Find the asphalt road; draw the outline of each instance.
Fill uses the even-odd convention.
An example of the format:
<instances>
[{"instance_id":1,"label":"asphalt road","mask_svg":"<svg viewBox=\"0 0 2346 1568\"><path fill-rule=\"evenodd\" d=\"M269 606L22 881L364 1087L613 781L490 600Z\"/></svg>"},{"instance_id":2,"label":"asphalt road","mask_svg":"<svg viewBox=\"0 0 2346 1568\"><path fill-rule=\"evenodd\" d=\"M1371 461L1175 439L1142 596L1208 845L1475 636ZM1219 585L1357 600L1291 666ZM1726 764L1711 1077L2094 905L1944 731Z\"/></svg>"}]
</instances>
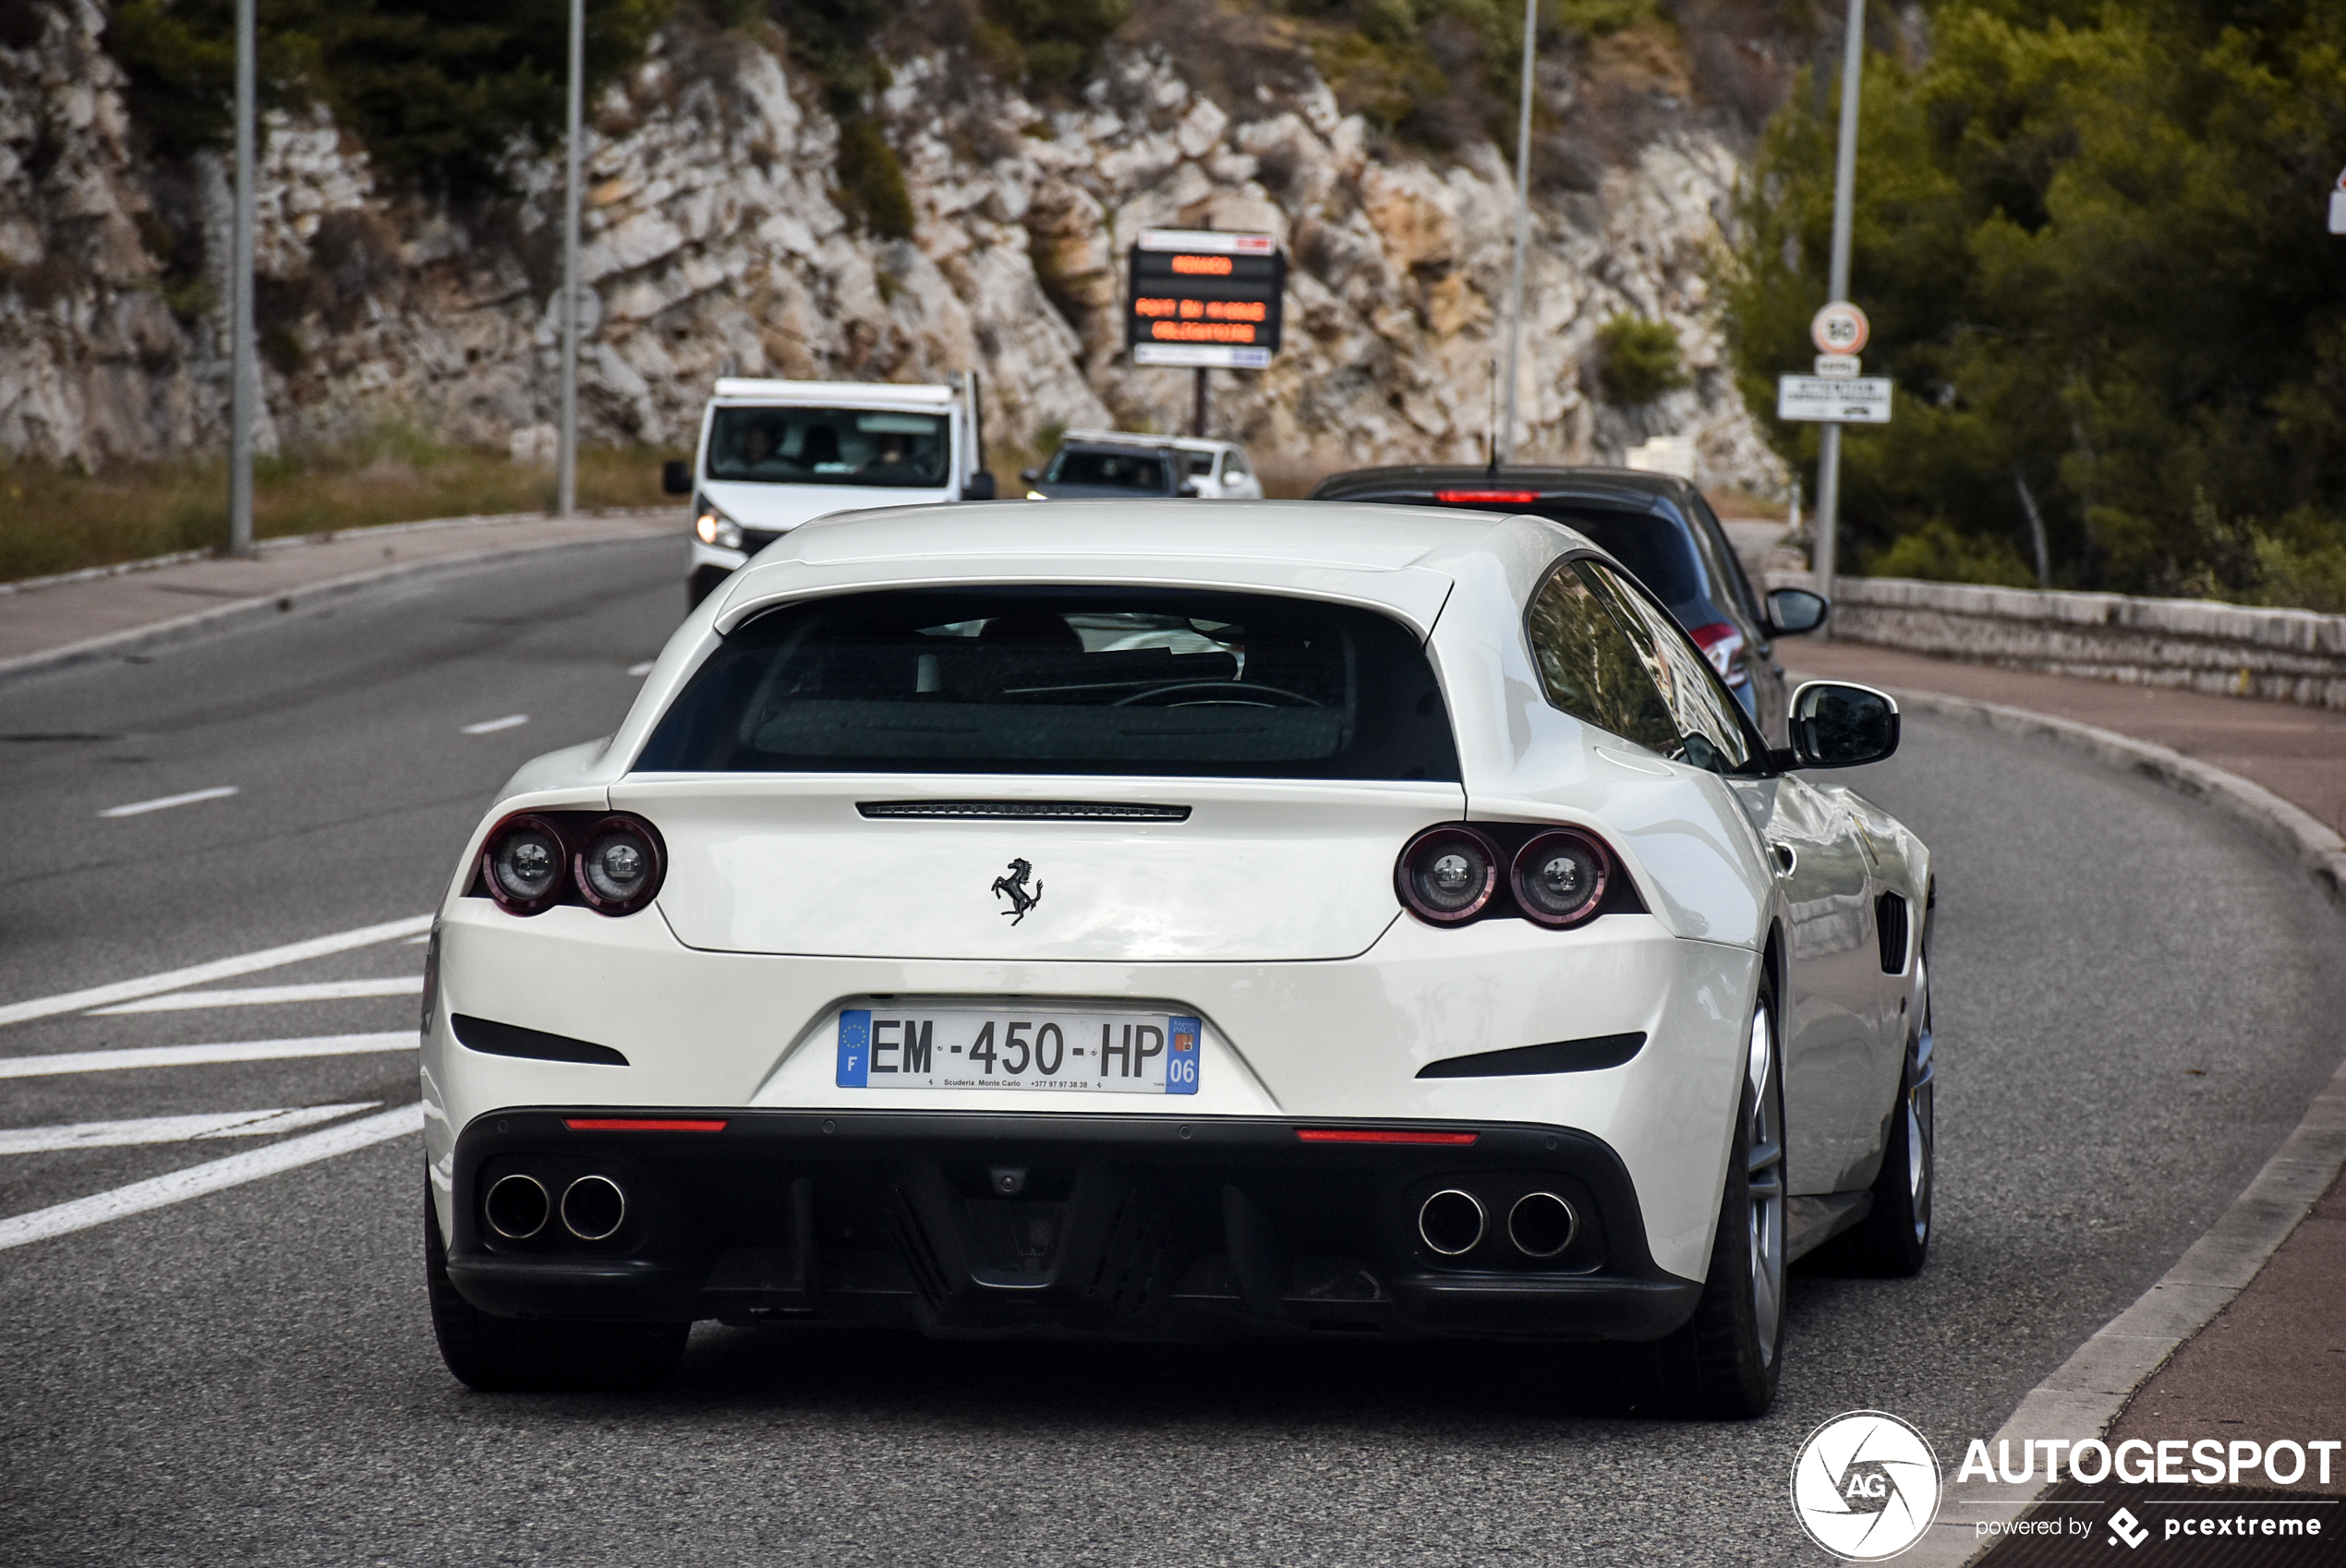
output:
<instances>
[{"instance_id":1,"label":"asphalt road","mask_svg":"<svg viewBox=\"0 0 2346 1568\"><path fill-rule=\"evenodd\" d=\"M2346 992L2336 915L2243 835L2175 796L2031 743L1916 718L1904 754L1865 784L1934 842L1941 872L1935 953L1942 1140L1937 1252L1915 1282L1796 1277L1777 1411L1747 1425L1655 1420L1624 1405L1602 1356L1483 1347L1288 1343L1215 1348L1008 1345L700 1327L679 1382L647 1397L482 1397L453 1382L433 1351L420 1284L418 1151L405 1137L0 1252L0 1559L14 1563L415 1562L1240 1563L1813 1562L1784 1500L1793 1452L1818 1420L1862 1405L1915 1420L1951 1462L2081 1340L2160 1273L2256 1170L2336 1064ZM421 580L174 649L0 687L0 790L8 806L0 890L0 1007L423 914L489 792L527 755L610 730L681 609L679 547L659 540ZM0 1025L1 1239L10 1218L330 1129L415 1100L412 1052L381 1043L345 1055L23 1075L16 1057L384 1033L412 1029L420 948L402 935L206 983L209 990L374 983L377 994L99 1014L80 1006ZM342 1106L299 1131L283 1122L204 1140L23 1150L22 1128ZM226 787L237 793L114 817L105 809Z\"/></svg>"}]
</instances>

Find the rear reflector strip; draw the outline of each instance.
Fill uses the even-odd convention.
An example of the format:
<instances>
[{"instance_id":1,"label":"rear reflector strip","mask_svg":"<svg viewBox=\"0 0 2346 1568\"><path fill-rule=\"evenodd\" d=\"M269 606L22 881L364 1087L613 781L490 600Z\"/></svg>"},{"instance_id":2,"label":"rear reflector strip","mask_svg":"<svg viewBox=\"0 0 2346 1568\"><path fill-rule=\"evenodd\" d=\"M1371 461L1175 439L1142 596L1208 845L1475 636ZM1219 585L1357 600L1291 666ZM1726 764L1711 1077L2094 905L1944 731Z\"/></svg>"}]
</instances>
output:
<instances>
[{"instance_id":1,"label":"rear reflector strip","mask_svg":"<svg viewBox=\"0 0 2346 1568\"><path fill-rule=\"evenodd\" d=\"M1434 498L1438 503L1458 505L1529 505L1540 500L1540 492L1535 490L1495 489L1446 489L1435 491Z\"/></svg>"},{"instance_id":2,"label":"rear reflector strip","mask_svg":"<svg viewBox=\"0 0 2346 1568\"><path fill-rule=\"evenodd\" d=\"M1298 1128L1295 1133L1300 1141L1322 1143L1433 1145L1459 1146L1474 1144L1480 1135L1470 1132L1359 1128Z\"/></svg>"},{"instance_id":3,"label":"rear reflector strip","mask_svg":"<svg viewBox=\"0 0 2346 1568\"><path fill-rule=\"evenodd\" d=\"M720 1132L730 1124L724 1119L614 1118L565 1118L565 1125L570 1130L589 1131L646 1131Z\"/></svg>"}]
</instances>

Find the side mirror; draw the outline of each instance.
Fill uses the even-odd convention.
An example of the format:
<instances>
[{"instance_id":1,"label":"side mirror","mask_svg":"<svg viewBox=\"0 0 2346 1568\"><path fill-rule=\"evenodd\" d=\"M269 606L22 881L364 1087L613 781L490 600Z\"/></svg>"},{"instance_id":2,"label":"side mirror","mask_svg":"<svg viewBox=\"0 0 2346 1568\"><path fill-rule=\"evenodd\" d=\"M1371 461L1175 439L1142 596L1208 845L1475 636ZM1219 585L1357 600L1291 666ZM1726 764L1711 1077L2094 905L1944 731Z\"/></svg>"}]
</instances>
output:
<instances>
[{"instance_id":1,"label":"side mirror","mask_svg":"<svg viewBox=\"0 0 2346 1568\"><path fill-rule=\"evenodd\" d=\"M1829 609L1829 601L1816 593L1796 588L1780 588L1767 594L1767 609L1772 632L1783 634L1798 634L1814 631L1825 621Z\"/></svg>"},{"instance_id":2,"label":"side mirror","mask_svg":"<svg viewBox=\"0 0 2346 1568\"><path fill-rule=\"evenodd\" d=\"M1224 475L1222 482L1226 488L1235 488L1242 486L1246 481L1247 476L1241 473L1230 472Z\"/></svg>"},{"instance_id":3,"label":"side mirror","mask_svg":"<svg viewBox=\"0 0 2346 1568\"><path fill-rule=\"evenodd\" d=\"M1813 681L1798 687L1790 702L1791 764L1795 768L1832 768L1861 766L1882 761L1897 751L1902 725L1897 704L1887 694L1861 685Z\"/></svg>"},{"instance_id":4,"label":"side mirror","mask_svg":"<svg viewBox=\"0 0 2346 1568\"><path fill-rule=\"evenodd\" d=\"M998 498L998 485L995 476L989 471L982 471L969 476L963 487L963 499L967 501L992 501Z\"/></svg>"},{"instance_id":5,"label":"side mirror","mask_svg":"<svg viewBox=\"0 0 2346 1568\"><path fill-rule=\"evenodd\" d=\"M1020 476L1022 482L1031 486L1039 482L1041 476L1038 469L1029 467L1020 471Z\"/></svg>"},{"instance_id":6,"label":"side mirror","mask_svg":"<svg viewBox=\"0 0 2346 1568\"><path fill-rule=\"evenodd\" d=\"M674 496L692 494L693 487L692 464L683 460L668 460L662 464L662 489L664 494Z\"/></svg>"}]
</instances>

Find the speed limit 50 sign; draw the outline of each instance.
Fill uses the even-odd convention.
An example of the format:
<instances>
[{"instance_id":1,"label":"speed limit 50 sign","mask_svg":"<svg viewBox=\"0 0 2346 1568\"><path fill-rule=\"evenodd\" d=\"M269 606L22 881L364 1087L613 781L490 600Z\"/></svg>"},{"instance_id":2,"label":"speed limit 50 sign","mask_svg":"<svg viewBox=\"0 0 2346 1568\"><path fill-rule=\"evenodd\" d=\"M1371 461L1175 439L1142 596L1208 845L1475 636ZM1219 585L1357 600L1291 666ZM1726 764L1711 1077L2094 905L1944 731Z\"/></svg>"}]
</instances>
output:
<instances>
[{"instance_id":1,"label":"speed limit 50 sign","mask_svg":"<svg viewBox=\"0 0 2346 1568\"><path fill-rule=\"evenodd\" d=\"M1865 347L1869 336L1869 324L1864 312L1855 305L1845 302L1834 302L1822 307L1812 319L1811 331L1812 340L1820 352L1828 355L1857 355Z\"/></svg>"}]
</instances>

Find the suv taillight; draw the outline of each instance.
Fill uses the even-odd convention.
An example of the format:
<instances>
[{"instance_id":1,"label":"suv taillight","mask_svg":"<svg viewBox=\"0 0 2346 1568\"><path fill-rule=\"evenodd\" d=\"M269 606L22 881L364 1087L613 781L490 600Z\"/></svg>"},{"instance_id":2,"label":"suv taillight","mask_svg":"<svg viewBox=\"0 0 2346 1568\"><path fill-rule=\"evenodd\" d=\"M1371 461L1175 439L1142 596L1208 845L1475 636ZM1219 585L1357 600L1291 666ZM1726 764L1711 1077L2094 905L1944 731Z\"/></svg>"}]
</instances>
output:
<instances>
[{"instance_id":1,"label":"suv taillight","mask_svg":"<svg viewBox=\"0 0 2346 1568\"><path fill-rule=\"evenodd\" d=\"M631 814L519 813L499 822L484 840L479 860L479 879L489 896L508 913L531 917L562 902L581 903L601 914L620 917L646 907L659 892L665 872L664 844L652 824Z\"/></svg>"},{"instance_id":2,"label":"suv taillight","mask_svg":"<svg viewBox=\"0 0 2346 1568\"><path fill-rule=\"evenodd\" d=\"M1497 886L1501 854L1490 838L1473 829L1452 825L1426 829L1409 841L1397 864L1396 887L1404 904L1421 919L1438 925L1453 925L1473 919L1490 900Z\"/></svg>"},{"instance_id":3,"label":"suv taillight","mask_svg":"<svg viewBox=\"0 0 2346 1568\"><path fill-rule=\"evenodd\" d=\"M1691 628L1690 635L1723 679L1732 685L1740 685L1748 680L1748 674L1736 661L1746 646L1743 633L1731 622L1720 621Z\"/></svg>"}]
</instances>

